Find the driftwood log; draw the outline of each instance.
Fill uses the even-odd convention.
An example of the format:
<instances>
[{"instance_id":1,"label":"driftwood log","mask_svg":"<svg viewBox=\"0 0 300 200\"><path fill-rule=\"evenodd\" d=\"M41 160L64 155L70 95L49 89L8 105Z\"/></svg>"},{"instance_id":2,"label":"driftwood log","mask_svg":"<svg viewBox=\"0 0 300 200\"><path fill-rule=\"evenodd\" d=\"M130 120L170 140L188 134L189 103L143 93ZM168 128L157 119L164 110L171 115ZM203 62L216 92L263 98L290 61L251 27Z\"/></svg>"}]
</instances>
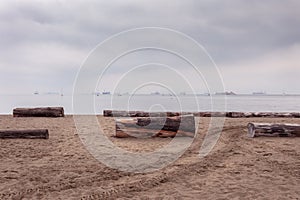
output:
<instances>
[{"instance_id":1,"label":"driftwood log","mask_svg":"<svg viewBox=\"0 0 300 200\"><path fill-rule=\"evenodd\" d=\"M16 117L64 117L64 111L63 107L42 107L38 108L15 108L13 111L13 116Z\"/></svg>"},{"instance_id":2,"label":"driftwood log","mask_svg":"<svg viewBox=\"0 0 300 200\"><path fill-rule=\"evenodd\" d=\"M135 111L126 111L108 110L103 110L103 116L108 117L169 117L178 116L182 114L183 113L175 112L153 112Z\"/></svg>"},{"instance_id":3,"label":"driftwood log","mask_svg":"<svg viewBox=\"0 0 300 200\"><path fill-rule=\"evenodd\" d=\"M248 135L249 137L264 136L296 136L300 137L300 124L279 124L261 123L249 123L247 127L248 127Z\"/></svg>"},{"instance_id":4,"label":"driftwood log","mask_svg":"<svg viewBox=\"0 0 300 200\"><path fill-rule=\"evenodd\" d=\"M194 116L190 115L189 116L185 116L165 117L167 118L161 117L152 117L134 118L116 119L116 137L124 138L125 137L137 137L135 138L143 137L141 138L150 137L170 137L181 136L194 137L195 133L195 123Z\"/></svg>"},{"instance_id":5,"label":"driftwood log","mask_svg":"<svg viewBox=\"0 0 300 200\"><path fill-rule=\"evenodd\" d=\"M103 112L103 116L108 117L168 117L186 115L192 114L196 117L218 117L239 118L243 118L258 117L263 118L261 117L276 118L300 118L300 113L298 112L287 113L275 112L154 112L132 111L126 111L108 110L104 110Z\"/></svg>"},{"instance_id":6,"label":"driftwood log","mask_svg":"<svg viewBox=\"0 0 300 200\"><path fill-rule=\"evenodd\" d=\"M49 134L47 129L36 129L34 130L0 130L0 138L3 139L16 139L20 138L29 139L47 139L49 138Z\"/></svg>"}]
</instances>

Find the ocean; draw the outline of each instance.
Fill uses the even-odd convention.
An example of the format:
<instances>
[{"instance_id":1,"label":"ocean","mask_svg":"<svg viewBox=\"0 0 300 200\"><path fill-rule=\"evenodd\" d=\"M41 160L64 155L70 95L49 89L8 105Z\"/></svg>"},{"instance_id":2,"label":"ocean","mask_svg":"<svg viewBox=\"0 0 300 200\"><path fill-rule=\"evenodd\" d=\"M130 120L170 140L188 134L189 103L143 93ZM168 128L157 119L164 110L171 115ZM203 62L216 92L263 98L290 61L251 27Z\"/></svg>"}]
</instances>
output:
<instances>
[{"instance_id":1,"label":"ocean","mask_svg":"<svg viewBox=\"0 0 300 200\"><path fill-rule=\"evenodd\" d=\"M215 100L216 98L222 105L213 104L210 96L188 96L190 95L174 97L176 96L148 95L137 95L133 96L125 95L121 96L113 95L101 95L97 96L93 95L85 95L85 98L93 99L94 105L93 113L89 112L85 114L102 114L104 109L127 110L156 111L189 111L193 112L200 111L221 111L224 109L222 103L224 103L223 99L226 98L226 111L255 112L300 112L300 96L296 95L295 96L289 95L262 95L264 96L249 95L212 96ZM62 96L58 95L44 95L41 94L37 95L0 95L0 114L12 114L13 108L20 107L32 107L55 106L63 106L66 114L74 114L72 103L73 95L66 95ZM77 107L82 105L82 107L86 106L84 102L77 104Z\"/></svg>"}]
</instances>

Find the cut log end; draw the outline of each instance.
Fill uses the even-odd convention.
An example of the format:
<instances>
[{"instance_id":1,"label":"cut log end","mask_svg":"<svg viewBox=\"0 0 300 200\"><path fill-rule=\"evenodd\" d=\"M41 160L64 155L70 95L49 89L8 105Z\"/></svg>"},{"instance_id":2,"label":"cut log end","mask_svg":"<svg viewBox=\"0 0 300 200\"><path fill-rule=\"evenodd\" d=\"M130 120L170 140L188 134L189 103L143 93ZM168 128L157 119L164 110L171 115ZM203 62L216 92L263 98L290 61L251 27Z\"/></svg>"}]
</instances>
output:
<instances>
[{"instance_id":1,"label":"cut log end","mask_svg":"<svg viewBox=\"0 0 300 200\"><path fill-rule=\"evenodd\" d=\"M251 138L255 137L255 127L253 123L250 123L247 125L248 129L248 137L252 137Z\"/></svg>"}]
</instances>

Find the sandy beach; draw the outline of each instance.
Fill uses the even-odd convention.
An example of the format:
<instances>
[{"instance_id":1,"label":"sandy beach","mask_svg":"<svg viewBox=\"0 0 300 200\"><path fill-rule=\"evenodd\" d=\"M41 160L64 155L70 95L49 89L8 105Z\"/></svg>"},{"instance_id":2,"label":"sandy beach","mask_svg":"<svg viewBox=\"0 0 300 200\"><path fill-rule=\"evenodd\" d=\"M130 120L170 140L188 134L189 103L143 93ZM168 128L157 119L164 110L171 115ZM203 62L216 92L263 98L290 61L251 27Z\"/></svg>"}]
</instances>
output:
<instances>
[{"instance_id":1,"label":"sandy beach","mask_svg":"<svg viewBox=\"0 0 300 200\"><path fill-rule=\"evenodd\" d=\"M76 130L72 115L61 118L14 118L9 115L1 115L0 120L0 129L24 129L45 128L49 129L50 138L46 140L38 139L34 140L26 139L0 139L0 156L1 160L0 171L0 199L300 199L299 187L300 183L300 138L266 137L247 138L247 122L300 123L300 119L278 118L254 118L232 119L227 118L220 138L213 150L207 157L200 159L198 155L199 149L208 127L209 118L201 118L199 124L200 128L194 142L181 158L165 168L154 172L141 174L122 172L108 167L95 159L85 148L76 134ZM153 151L169 143L171 138L153 138L143 139L127 138L121 139L109 137L111 141L121 148L134 152ZM99 115L98 119L103 123L106 136L112 136L115 131L114 118L105 118Z\"/></svg>"}]
</instances>

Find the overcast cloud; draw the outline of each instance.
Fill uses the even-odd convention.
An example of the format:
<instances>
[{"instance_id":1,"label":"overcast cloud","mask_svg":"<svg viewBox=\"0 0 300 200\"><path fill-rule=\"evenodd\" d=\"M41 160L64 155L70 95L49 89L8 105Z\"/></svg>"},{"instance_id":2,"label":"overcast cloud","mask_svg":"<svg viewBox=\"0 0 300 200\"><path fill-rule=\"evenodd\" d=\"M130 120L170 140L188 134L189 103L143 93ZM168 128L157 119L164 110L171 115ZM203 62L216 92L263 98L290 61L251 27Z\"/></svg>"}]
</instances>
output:
<instances>
[{"instance_id":1,"label":"overcast cloud","mask_svg":"<svg viewBox=\"0 0 300 200\"><path fill-rule=\"evenodd\" d=\"M251 1L243 0L215 1L211 0L203 1L153 1L130 0L108 1L3 1L0 4L0 93L31 93L35 90L44 91L57 91L62 88L70 93L78 70L80 66L89 53L96 45L112 35L128 29L151 26L169 28L185 33L193 38L205 47L221 71L226 89L242 93L250 93L254 91L264 91L275 93L300 93L299 81L300 73L300 0L275 0L263 1L255 0ZM112 81L114 74L118 77L118 70L112 70L108 77ZM148 62L145 56L140 56ZM182 66L182 73L184 73L184 66Z\"/></svg>"}]
</instances>

